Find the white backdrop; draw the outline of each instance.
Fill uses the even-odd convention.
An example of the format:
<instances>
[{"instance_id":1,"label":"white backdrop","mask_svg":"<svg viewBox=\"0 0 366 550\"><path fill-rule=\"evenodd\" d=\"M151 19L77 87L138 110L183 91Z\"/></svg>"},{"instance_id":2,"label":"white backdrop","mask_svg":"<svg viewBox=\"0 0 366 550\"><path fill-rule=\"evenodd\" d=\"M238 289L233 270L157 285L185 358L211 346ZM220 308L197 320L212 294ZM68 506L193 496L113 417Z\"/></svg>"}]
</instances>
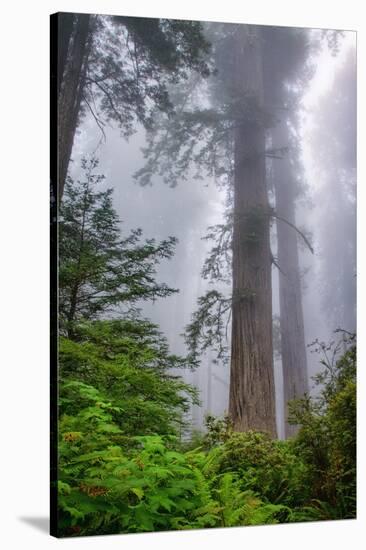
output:
<instances>
[{"instance_id":1,"label":"white backdrop","mask_svg":"<svg viewBox=\"0 0 366 550\"><path fill-rule=\"evenodd\" d=\"M228 0L222 2L187 0L183 2L136 0L123 2L116 0L50 0L46 2L7 2L2 8L0 39L1 65L0 101L2 146L0 220L1 252L0 286L1 292L1 431L0 539L3 549L23 548L40 550L62 544L63 548L115 548L122 544L124 548L177 549L227 546L232 547L309 550L328 547L333 549L360 548L362 543L362 524L366 526L365 455L365 374L364 315L361 308L365 305L365 285L359 285L359 435L359 520L295 525L210 530L189 532L86 538L58 541L47 535L49 450L48 443L49 416L48 333L48 269L49 257L48 253L49 103L49 14L58 11L113 13L249 23L354 29L358 30L359 84L359 121L365 120L365 65L365 25L361 23L363 2L352 0L346 2L309 0L303 2L279 0L274 2L263 0L248 1ZM362 236L365 231L365 194L362 182L365 178L365 162L362 156L365 132L364 125L359 125L359 165L359 232L358 281L365 281L365 255L362 251Z\"/></svg>"}]
</instances>

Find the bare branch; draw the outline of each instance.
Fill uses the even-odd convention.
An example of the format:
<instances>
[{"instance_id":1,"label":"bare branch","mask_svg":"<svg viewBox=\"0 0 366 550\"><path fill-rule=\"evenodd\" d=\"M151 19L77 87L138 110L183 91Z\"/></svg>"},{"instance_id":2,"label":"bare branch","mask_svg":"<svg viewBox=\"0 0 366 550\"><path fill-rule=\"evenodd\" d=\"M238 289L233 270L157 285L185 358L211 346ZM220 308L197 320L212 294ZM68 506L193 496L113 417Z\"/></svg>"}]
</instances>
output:
<instances>
[{"instance_id":1,"label":"bare branch","mask_svg":"<svg viewBox=\"0 0 366 550\"><path fill-rule=\"evenodd\" d=\"M97 114L94 111L92 107L86 98L84 93L83 98L83 99L88 107L94 119L102 134L104 142L106 141L106 135L103 126L104 124L102 120L98 118Z\"/></svg>"},{"instance_id":2,"label":"bare branch","mask_svg":"<svg viewBox=\"0 0 366 550\"><path fill-rule=\"evenodd\" d=\"M303 239L306 244L311 252L313 254L314 254L314 250L306 236L293 224L284 218L283 218L272 211L270 215L275 218L285 223L295 230Z\"/></svg>"},{"instance_id":3,"label":"bare branch","mask_svg":"<svg viewBox=\"0 0 366 550\"><path fill-rule=\"evenodd\" d=\"M287 274L282 270L277 261L275 257L271 254L271 261L274 266L277 267L278 270L286 277L287 277Z\"/></svg>"}]
</instances>

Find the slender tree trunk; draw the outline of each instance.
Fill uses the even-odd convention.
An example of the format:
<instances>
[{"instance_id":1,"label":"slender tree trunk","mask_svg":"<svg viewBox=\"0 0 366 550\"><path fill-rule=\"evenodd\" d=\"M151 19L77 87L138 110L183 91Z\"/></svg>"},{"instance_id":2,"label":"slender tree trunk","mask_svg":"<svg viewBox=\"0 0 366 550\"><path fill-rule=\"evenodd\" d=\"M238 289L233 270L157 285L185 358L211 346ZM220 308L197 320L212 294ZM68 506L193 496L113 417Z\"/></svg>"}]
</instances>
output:
<instances>
[{"instance_id":1,"label":"slender tree trunk","mask_svg":"<svg viewBox=\"0 0 366 550\"><path fill-rule=\"evenodd\" d=\"M265 134L263 126L257 117L263 104L263 75L261 51L261 41L258 28L253 26L241 26L237 32L235 75L237 97L246 98L251 113L244 113L235 130L234 220L233 243L233 292L231 366L229 400L229 411L235 430L244 431L249 429L262 430L276 438L274 374L273 369L272 334L271 257L270 251L268 205L265 171Z\"/></svg>"},{"instance_id":2,"label":"slender tree trunk","mask_svg":"<svg viewBox=\"0 0 366 550\"><path fill-rule=\"evenodd\" d=\"M304 329L301 285L299 268L298 245L296 231L281 220L277 220L278 256L278 263L280 268L279 279L280 307L281 350L284 388L285 424L285 436L290 437L296 433L297 427L287 422L288 412L287 404L289 400L301 397L308 391L306 351ZM295 225L295 183L292 176L292 169L289 158L288 153L284 152L281 159L273 159L273 171L276 200L276 212L282 218ZM281 121L273 130L272 136L273 138L272 145L274 149L288 147L288 131L285 121Z\"/></svg>"},{"instance_id":3,"label":"slender tree trunk","mask_svg":"<svg viewBox=\"0 0 366 550\"><path fill-rule=\"evenodd\" d=\"M67 59L64 68L58 104L58 182L59 198L63 197L62 196L73 145L74 138L79 116L84 84L85 74L91 38L90 27L90 16L82 14L77 16L77 20L75 24L73 34L69 43Z\"/></svg>"}]
</instances>

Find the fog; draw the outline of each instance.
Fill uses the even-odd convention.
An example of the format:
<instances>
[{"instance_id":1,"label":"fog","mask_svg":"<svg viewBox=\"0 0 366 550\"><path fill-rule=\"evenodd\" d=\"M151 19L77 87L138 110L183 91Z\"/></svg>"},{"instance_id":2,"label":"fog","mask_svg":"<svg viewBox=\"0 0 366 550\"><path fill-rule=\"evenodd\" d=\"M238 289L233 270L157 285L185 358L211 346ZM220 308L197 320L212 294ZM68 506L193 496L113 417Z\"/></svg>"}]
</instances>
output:
<instances>
[{"instance_id":1,"label":"fog","mask_svg":"<svg viewBox=\"0 0 366 550\"><path fill-rule=\"evenodd\" d=\"M298 106L301 191L296 202L296 226L311 238L314 254L298 238L306 346L317 339L327 342L335 337L333 331L338 328L355 331L356 254L355 249L356 192L355 121L355 33L347 32L339 40L339 50L336 55L330 51L325 40L312 55L313 75L303 92ZM186 350L182 334L196 307L197 298L211 286L201 275L202 266L211 245L204 238L208 227L222 222L225 214L226 190L217 186L212 177L197 181L190 172L186 180L173 187L166 186L161 176L154 176L152 186L140 186L133 176L145 163L141 149L146 145L145 130L140 126L127 142L120 134L119 129L111 125L105 128L105 141L92 115L87 113L83 119L74 143L70 173L74 179L79 175L81 157L95 153L100 161L98 172L106 176L103 185L114 189L114 206L121 220L121 230L126 235L130 229L141 227L145 237L160 240L170 236L178 237L174 258L159 263L157 279L179 289L178 293L151 303L144 302L140 304L144 316L156 323L167 337L172 351L184 355ZM203 357L198 370L184 372L184 379L200 388L201 407L194 405L190 413L194 428L203 430L205 414L223 415L228 408L229 364L215 363L209 350ZM275 359L276 411L278 434L283 438L284 424L281 360ZM279 316L278 271L274 265L272 269L273 315ZM319 371L319 357L307 346L308 374L311 387L311 377ZM322 31L312 31L311 40L320 40Z\"/></svg>"}]
</instances>

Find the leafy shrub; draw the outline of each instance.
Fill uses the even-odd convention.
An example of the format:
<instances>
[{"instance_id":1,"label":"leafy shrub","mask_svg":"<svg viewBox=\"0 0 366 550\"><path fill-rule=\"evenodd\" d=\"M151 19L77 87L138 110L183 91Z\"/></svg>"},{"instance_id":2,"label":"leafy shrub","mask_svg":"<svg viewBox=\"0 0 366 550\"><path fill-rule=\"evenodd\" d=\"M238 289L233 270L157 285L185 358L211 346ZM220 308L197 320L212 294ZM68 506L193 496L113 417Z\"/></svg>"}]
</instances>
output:
<instances>
[{"instance_id":1,"label":"leafy shrub","mask_svg":"<svg viewBox=\"0 0 366 550\"><path fill-rule=\"evenodd\" d=\"M65 385L62 400L75 399L77 393L82 407L76 416L63 415L60 425L59 462L59 483L58 487L61 535L65 536L213 527L220 526L253 525L282 522L287 513L287 507L264 502L250 490L242 490L240 478L230 472L212 474L212 454L196 450L185 452L177 452L177 438L170 436L126 436L113 420L113 415L118 412L111 402L107 402L98 390L81 382L70 382Z\"/></svg>"},{"instance_id":2,"label":"leafy shrub","mask_svg":"<svg viewBox=\"0 0 366 550\"><path fill-rule=\"evenodd\" d=\"M225 527L251 525L274 524L284 520L288 514L288 510L286 506L264 503L250 490L243 491L241 488L241 482L239 478L233 474L228 472L218 476L213 482L213 494L220 505L220 525Z\"/></svg>"},{"instance_id":3,"label":"leafy shrub","mask_svg":"<svg viewBox=\"0 0 366 550\"><path fill-rule=\"evenodd\" d=\"M61 391L67 381L78 381L97 388L100 393L116 407L113 414L114 420L124 433L133 435L166 434L177 434L184 427L183 417L191 402L198 403L196 390L184 382L179 376L171 374L171 369L185 367L189 364L184 358L170 354L166 340L152 323L141 320L119 320L117 321L97 321L80 324L74 327L76 341L60 337L60 365ZM85 405L81 396L74 395L60 401L60 414L74 415Z\"/></svg>"},{"instance_id":4,"label":"leafy shrub","mask_svg":"<svg viewBox=\"0 0 366 550\"><path fill-rule=\"evenodd\" d=\"M108 445L84 454L73 454L72 449L79 437L75 435L75 439L71 437L65 440L62 468L63 478L59 487L59 503L61 511L61 523L64 535L150 531L209 527L217 524L219 505L212 499L208 482L203 475L199 466L204 456L179 453L171 449L171 440L166 442L158 436L135 437L136 447L127 455L121 446ZM70 447L69 452L65 448L67 443Z\"/></svg>"},{"instance_id":5,"label":"leafy shrub","mask_svg":"<svg viewBox=\"0 0 366 550\"><path fill-rule=\"evenodd\" d=\"M213 456L212 467L213 471L222 473L230 472L239 477L241 489L250 490L270 502L279 502L290 485L291 479L291 473L294 466L294 457L289 450L287 444L273 440L264 433L250 431L242 433L233 432L223 444L212 451Z\"/></svg>"},{"instance_id":6,"label":"leafy shrub","mask_svg":"<svg viewBox=\"0 0 366 550\"><path fill-rule=\"evenodd\" d=\"M76 326L76 340L62 339L61 347L60 422L58 501L60 517L60 534L66 536L265 524L355 517L356 477L355 463L356 451L355 417L356 413L356 349L354 344L316 379L321 388L316 398L307 397L291 404L294 421L301 426L298 435L287 441L278 441L261 432L234 433L228 418L207 417L207 434L196 434L192 441L182 443L179 437L183 414L195 393L177 377L168 373L172 365L183 364L184 359L169 355L165 341L153 325L140 321L101 321Z\"/></svg>"},{"instance_id":7,"label":"leafy shrub","mask_svg":"<svg viewBox=\"0 0 366 550\"><path fill-rule=\"evenodd\" d=\"M314 379L321 390L316 398L308 398L292 402L291 407L293 421L302 426L294 442L294 451L307 466L304 477L301 481L302 485L311 488L311 499L312 513L318 515L319 519L338 519L355 517L356 511L356 350L355 339L352 335L347 339L348 349L341 355L336 353L339 349L339 345L327 346L320 344L320 351L324 353L323 371Z\"/></svg>"}]
</instances>

